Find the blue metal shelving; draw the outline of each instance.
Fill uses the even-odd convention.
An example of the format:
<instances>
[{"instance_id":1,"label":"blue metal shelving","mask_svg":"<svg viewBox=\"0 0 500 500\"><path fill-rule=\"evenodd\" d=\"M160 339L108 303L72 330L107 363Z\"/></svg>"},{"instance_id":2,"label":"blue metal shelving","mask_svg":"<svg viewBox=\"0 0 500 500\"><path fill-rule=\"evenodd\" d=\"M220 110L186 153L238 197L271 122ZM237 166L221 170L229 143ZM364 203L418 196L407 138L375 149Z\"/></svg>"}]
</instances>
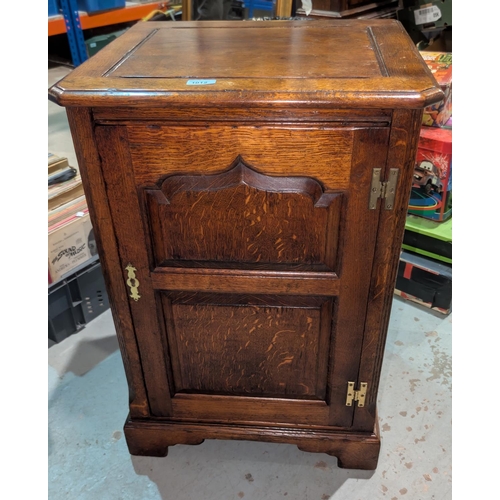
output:
<instances>
[{"instance_id":1,"label":"blue metal shelving","mask_svg":"<svg viewBox=\"0 0 500 500\"><path fill-rule=\"evenodd\" d=\"M250 18L254 17L254 10L260 10L269 11L273 12L274 8L274 0L245 0L244 5L248 10L248 17Z\"/></svg>"},{"instance_id":2,"label":"blue metal shelving","mask_svg":"<svg viewBox=\"0 0 500 500\"><path fill-rule=\"evenodd\" d=\"M76 67L86 61L88 57L82 29L76 0L60 0L62 12L65 22L67 35L73 62L74 66Z\"/></svg>"}]
</instances>

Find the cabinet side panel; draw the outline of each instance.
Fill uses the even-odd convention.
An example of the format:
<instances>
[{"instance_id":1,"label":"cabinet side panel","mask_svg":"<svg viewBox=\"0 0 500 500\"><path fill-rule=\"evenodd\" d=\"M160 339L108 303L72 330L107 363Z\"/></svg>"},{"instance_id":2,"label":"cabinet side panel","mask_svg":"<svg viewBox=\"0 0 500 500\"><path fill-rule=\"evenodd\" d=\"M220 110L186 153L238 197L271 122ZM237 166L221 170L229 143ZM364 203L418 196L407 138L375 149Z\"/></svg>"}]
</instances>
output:
<instances>
[{"instance_id":1,"label":"cabinet side panel","mask_svg":"<svg viewBox=\"0 0 500 500\"><path fill-rule=\"evenodd\" d=\"M91 112L85 108L68 108L67 113L83 185L94 231L100 259L118 339L129 389L130 417L147 417L150 412L142 374L142 370L134 328L131 318L127 293L119 265L120 260L118 254L117 244L109 208L106 191L101 169L101 165L93 131Z\"/></svg>"},{"instance_id":2,"label":"cabinet side panel","mask_svg":"<svg viewBox=\"0 0 500 500\"><path fill-rule=\"evenodd\" d=\"M363 408L356 408L353 426L355 430L369 430L373 429L375 419L377 394L388 326L401 247L412 180L415 157L418 144L422 114L422 110L398 110L394 112L390 139L389 152L386 166L385 179L390 168L399 168L400 172L393 210L381 210L375 257L371 281L361 363L360 367L359 380L368 383L367 399Z\"/></svg>"}]
</instances>

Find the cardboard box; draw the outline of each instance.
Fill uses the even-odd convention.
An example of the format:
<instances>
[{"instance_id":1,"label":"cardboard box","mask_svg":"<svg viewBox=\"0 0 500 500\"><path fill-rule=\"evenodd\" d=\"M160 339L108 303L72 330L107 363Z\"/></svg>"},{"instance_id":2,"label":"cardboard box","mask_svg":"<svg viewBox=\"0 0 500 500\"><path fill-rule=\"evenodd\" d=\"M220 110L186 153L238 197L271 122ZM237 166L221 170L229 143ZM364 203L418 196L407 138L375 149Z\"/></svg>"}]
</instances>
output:
<instances>
[{"instance_id":1,"label":"cardboard box","mask_svg":"<svg viewBox=\"0 0 500 500\"><path fill-rule=\"evenodd\" d=\"M441 222L450 218L452 214L452 131L448 129L422 127L421 131L414 172L413 184L411 192L408 213Z\"/></svg>"},{"instance_id":2,"label":"cardboard box","mask_svg":"<svg viewBox=\"0 0 500 500\"><path fill-rule=\"evenodd\" d=\"M48 239L48 250L49 282L53 282L57 281L81 264L90 259L96 251L92 227L88 213L82 216L76 216L66 224L58 227L54 230L49 232Z\"/></svg>"},{"instance_id":3,"label":"cardboard box","mask_svg":"<svg viewBox=\"0 0 500 500\"><path fill-rule=\"evenodd\" d=\"M452 114L452 54L450 53L421 51L420 54L427 64L439 84L445 95L443 100L424 109L423 120L423 126L445 127Z\"/></svg>"},{"instance_id":4,"label":"cardboard box","mask_svg":"<svg viewBox=\"0 0 500 500\"><path fill-rule=\"evenodd\" d=\"M402 250L397 276L395 294L433 310L446 315L451 312L452 304L452 267L443 263L437 262Z\"/></svg>"}]
</instances>

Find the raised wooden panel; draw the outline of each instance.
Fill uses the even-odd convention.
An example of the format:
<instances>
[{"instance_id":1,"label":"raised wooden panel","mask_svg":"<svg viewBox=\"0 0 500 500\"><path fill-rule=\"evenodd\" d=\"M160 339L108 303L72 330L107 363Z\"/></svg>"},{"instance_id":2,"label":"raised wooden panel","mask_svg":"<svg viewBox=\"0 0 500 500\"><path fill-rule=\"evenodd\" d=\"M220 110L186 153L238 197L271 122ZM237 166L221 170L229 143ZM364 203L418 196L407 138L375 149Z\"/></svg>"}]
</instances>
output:
<instances>
[{"instance_id":1,"label":"raised wooden panel","mask_svg":"<svg viewBox=\"0 0 500 500\"><path fill-rule=\"evenodd\" d=\"M380 77L381 71L373 45L367 33L368 28L363 25L353 31L352 25L340 26L334 31L314 26L308 29L274 29L272 41L278 47L288 47L270 61L252 54L255 64L250 64L242 55L248 48L249 43L256 45L267 36L268 26L254 26L250 38L247 30L233 30L229 39L226 30L202 26L195 30L183 30L183 44L179 44L179 33L171 29L158 29L152 32L105 75L112 78L127 78L181 80L184 85L185 80L190 78L223 80L230 79L235 87L241 79L258 80L264 78L280 80L285 79L347 78L352 79ZM363 62L356 65L348 64L354 59ZM349 50L345 50L347 34L349 38ZM321 57L310 56L321 49ZM174 51L165 51L165 47L175 47ZM205 57L208 50L210 58Z\"/></svg>"},{"instance_id":2,"label":"raised wooden panel","mask_svg":"<svg viewBox=\"0 0 500 500\"><path fill-rule=\"evenodd\" d=\"M185 293L163 293L163 299L176 391L206 394L258 396L324 400L326 394L329 338L331 321L332 299L319 297L298 297L250 296L227 294Z\"/></svg>"},{"instance_id":3,"label":"raised wooden panel","mask_svg":"<svg viewBox=\"0 0 500 500\"><path fill-rule=\"evenodd\" d=\"M149 220L153 242L153 251L156 266L178 266L183 265L236 267L243 269L292 269L327 271L334 271L338 250L339 226L342 198L341 193L325 193L319 182L309 177L275 177L261 174L247 166L239 156L227 171L213 175L179 175L169 176L159 184L159 189L147 189L146 194Z\"/></svg>"}]
</instances>

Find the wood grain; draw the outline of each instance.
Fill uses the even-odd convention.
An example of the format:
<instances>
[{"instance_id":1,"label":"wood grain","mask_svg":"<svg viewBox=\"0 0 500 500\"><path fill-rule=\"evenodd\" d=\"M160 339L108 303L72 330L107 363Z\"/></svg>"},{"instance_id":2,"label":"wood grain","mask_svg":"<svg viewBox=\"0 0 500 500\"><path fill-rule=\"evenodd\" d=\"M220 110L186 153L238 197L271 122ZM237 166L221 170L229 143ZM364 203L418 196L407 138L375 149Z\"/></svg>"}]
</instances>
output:
<instances>
[{"instance_id":1,"label":"wood grain","mask_svg":"<svg viewBox=\"0 0 500 500\"><path fill-rule=\"evenodd\" d=\"M209 290L222 293L231 293L236 290L242 293L296 295L311 295L334 296L339 295L341 284L335 273L318 273L266 271L219 270L208 268L200 268L193 272L186 268L156 268L151 275L151 283L153 288L157 290L196 291L205 291Z\"/></svg>"},{"instance_id":2,"label":"wood grain","mask_svg":"<svg viewBox=\"0 0 500 500\"><path fill-rule=\"evenodd\" d=\"M192 108L219 105L259 106L265 103L274 103L285 109L312 105L339 108L353 107L376 108L418 108L443 99L443 94L418 54L411 50L411 40L396 20L330 20L311 23L296 21L276 21L253 23L207 21L175 23L154 22L138 23L49 90L50 97L64 106L112 106L165 107L174 103ZM216 79L212 85L187 85L187 79ZM381 64L388 72L381 71Z\"/></svg>"},{"instance_id":3,"label":"wood grain","mask_svg":"<svg viewBox=\"0 0 500 500\"><path fill-rule=\"evenodd\" d=\"M122 272L122 281L127 280L125 268L130 262L136 269L136 274L139 285L140 301L129 301L135 328L137 332L148 332L139 334L137 340L140 347L143 371L148 393L148 398L152 413L158 416L171 415L171 405L168 387L172 386L168 378L167 364L168 354L156 313L150 314L149 308L156 309L156 295L150 283L148 260L146 248L142 243L146 239L140 216L139 203L133 180L133 175L126 145L126 129L122 127L96 127L96 138L101 157L103 173L106 184L106 192L110 205L110 211L119 244L120 261L115 264L115 271L120 265ZM161 387L161 391L153 391L153 387ZM124 206L123 200L128 201Z\"/></svg>"},{"instance_id":4,"label":"wood grain","mask_svg":"<svg viewBox=\"0 0 500 500\"><path fill-rule=\"evenodd\" d=\"M246 396L178 393L172 399L172 405L175 416L174 420L189 422L197 421L217 423L217 422L258 424L262 423L275 426L291 424L306 426L317 426L328 427L328 416L329 410L327 404L322 400L287 398L277 398L253 396Z\"/></svg>"},{"instance_id":5,"label":"wood grain","mask_svg":"<svg viewBox=\"0 0 500 500\"><path fill-rule=\"evenodd\" d=\"M261 264L260 269L266 269L265 264L279 264L282 269L299 264L305 270L320 266L326 270L335 271L338 241L338 229L342 198L339 193L325 193L318 182L308 177L273 177L260 174L248 167L238 158L230 169L223 173L215 175L187 175L166 177L158 190L146 190L156 266L169 265L169 261L184 262L186 266L192 261L217 263L221 266L228 264L246 265Z\"/></svg>"},{"instance_id":6,"label":"wood grain","mask_svg":"<svg viewBox=\"0 0 500 500\"><path fill-rule=\"evenodd\" d=\"M175 335L179 358L180 373L176 381L176 391L199 393L245 395L307 399L325 399L327 350L319 352L321 332L329 338L329 332L321 331L322 320L329 326L331 319L328 308L322 309L323 299L316 299L316 305L312 305L310 299L307 309L292 302L287 308L286 300L270 298L263 304L241 296L236 304L230 297L214 295L200 298L197 304L191 295L189 303L171 294L171 305L168 309L172 315L172 326L170 336ZM323 311L327 316L321 318ZM320 363L323 369L319 372ZM324 359L319 363L320 356Z\"/></svg>"},{"instance_id":7,"label":"wood grain","mask_svg":"<svg viewBox=\"0 0 500 500\"><path fill-rule=\"evenodd\" d=\"M276 16L281 17L290 17L292 14L292 5L293 1L291 0L276 0L275 13Z\"/></svg>"},{"instance_id":8,"label":"wood grain","mask_svg":"<svg viewBox=\"0 0 500 500\"><path fill-rule=\"evenodd\" d=\"M391 131L389 151L385 175L389 174L388 169L401 165L394 211L382 210L380 215L379 230L368 301L368 307L360 368L359 379L368 383L369 389L364 408L357 409L353 425L356 430L366 430L372 427L376 412L376 402L383 356L392 302L408 204L413 176L413 169L418 142L422 114L420 110L402 110L394 113L394 125Z\"/></svg>"},{"instance_id":9,"label":"wood grain","mask_svg":"<svg viewBox=\"0 0 500 500\"><path fill-rule=\"evenodd\" d=\"M344 190L349 183L353 136L353 130L345 129L297 129L290 127L276 127L232 126L222 125L181 127L177 126L132 125L127 127L130 150L137 186L155 187L158 180L168 175L178 174L187 175L196 171L207 175L221 173L228 169L238 157L260 173L272 176L305 176L310 177L321 183L325 190Z\"/></svg>"},{"instance_id":10,"label":"wood grain","mask_svg":"<svg viewBox=\"0 0 500 500\"><path fill-rule=\"evenodd\" d=\"M166 456L168 452L168 447L178 444L201 444L204 439L230 439L294 444L304 451L329 454L338 458L338 467L343 468L350 468L372 470L376 469L380 447L380 440L378 432L366 433L351 433L302 429L279 428L273 427L217 424L217 425L189 423L135 421L128 419L124 426L124 430L129 450L132 455L146 456Z\"/></svg>"},{"instance_id":11,"label":"wood grain","mask_svg":"<svg viewBox=\"0 0 500 500\"><path fill-rule=\"evenodd\" d=\"M439 100L443 95L400 23L385 20L344 20L340 21L235 23L231 22L138 23L51 89L50 98L70 107L68 114L116 325L130 393L130 417L124 429L131 454L162 456L176 443L199 444L205 439L245 439L292 443L302 450L337 455L341 467L374 469L380 448L376 411L377 393L394 282L423 107ZM373 168L381 168L384 181L391 167L401 169L393 210L386 210L381 199L374 210L368 208ZM347 381L369 383L365 408L345 405ZM130 294L126 265L133 265L139 297ZM369 6L356 0L329 0L358 10ZM217 81L209 85L187 85L187 78L210 78Z\"/></svg>"},{"instance_id":12,"label":"wood grain","mask_svg":"<svg viewBox=\"0 0 500 500\"><path fill-rule=\"evenodd\" d=\"M129 308L128 295L122 275L117 243L104 180L102 172L98 149L93 132L92 118L88 109L68 109L67 112L70 129L73 137L76 154L84 188L106 286L128 384L130 414L134 417L146 417L150 415L150 410L142 374L142 369L137 340Z\"/></svg>"},{"instance_id":13,"label":"wood grain","mask_svg":"<svg viewBox=\"0 0 500 500\"><path fill-rule=\"evenodd\" d=\"M311 106L301 108L285 109L269 104L263 104L257 107L252 106L238 107L234 105L228 104L230 112L227 107L223 108L214 106L196 107L189 110L173 102L167 107L155 108L111 107L93 108L92 112L96 123L102 124L115 125L119 123L130 125L139 121L155 125L166 125L173 126L185 123L195 123L199 121L205 123L218 122L247 123L258 122L262 123L271 122L275 124L289 123L297 127L308 124L312 124L316 127L332 124L337 127L367 127L373 124L380 126L389 126L392 116L392 109L331 109Z\"/></svg>"},{"instance_id":14,"label":"wood grain","mask_svg":"<svg viewBox=\"0 0 500 500\"><path fill-rule=\"evenodd\" d=\"M354 29L340 25L330 31L314 25L305 29L272 29L272 43L277 57L262 57L262 53L256 52L249 53L249 35L256 51L261 42L271 35L268 28L256 26L251 30L232 30L229 41L226 30L206 28L201 23L198 29L173 30L160 28L133 52L128 53L125 59L106 76L127 78L160 79L230 79L238 86L239 79L305 79L302 86L308 86L310 79L325 78L365 78L381 76L380 68L365 27ZM346 36L350 38L349 52L344 49ZM363 63L353 67L349 62L356 59ZM165 52L165 46L173 48ZM207 52L211 54L210 59L206 57ZM181 34L182 43L178 43Z\"/></svg>"},{"instance_id":15,"label":"wood grain","mask_svg":"<svg viewBox=\"0 0 500 500\"><path fill-rule=\"evenodd\" d=\"M328 400L331 411L330 424L348 427L352 424L353 408L345 406L347 381L357 381L366 310L366 303L369 291L369 276L372 264L377 236L378 210L369 210L368 205L372 168L378 165L383 166L386 162L388 139L388 129L373 128L356 132L353 152L350 188L348 194L348 201L342 220L341 236L343 240L342 257L339 276L341 283L335 314L336 321L333 326L335 340L332 344L332 367L330 375L330 394Z\"/></svg>"}]
</instances>

